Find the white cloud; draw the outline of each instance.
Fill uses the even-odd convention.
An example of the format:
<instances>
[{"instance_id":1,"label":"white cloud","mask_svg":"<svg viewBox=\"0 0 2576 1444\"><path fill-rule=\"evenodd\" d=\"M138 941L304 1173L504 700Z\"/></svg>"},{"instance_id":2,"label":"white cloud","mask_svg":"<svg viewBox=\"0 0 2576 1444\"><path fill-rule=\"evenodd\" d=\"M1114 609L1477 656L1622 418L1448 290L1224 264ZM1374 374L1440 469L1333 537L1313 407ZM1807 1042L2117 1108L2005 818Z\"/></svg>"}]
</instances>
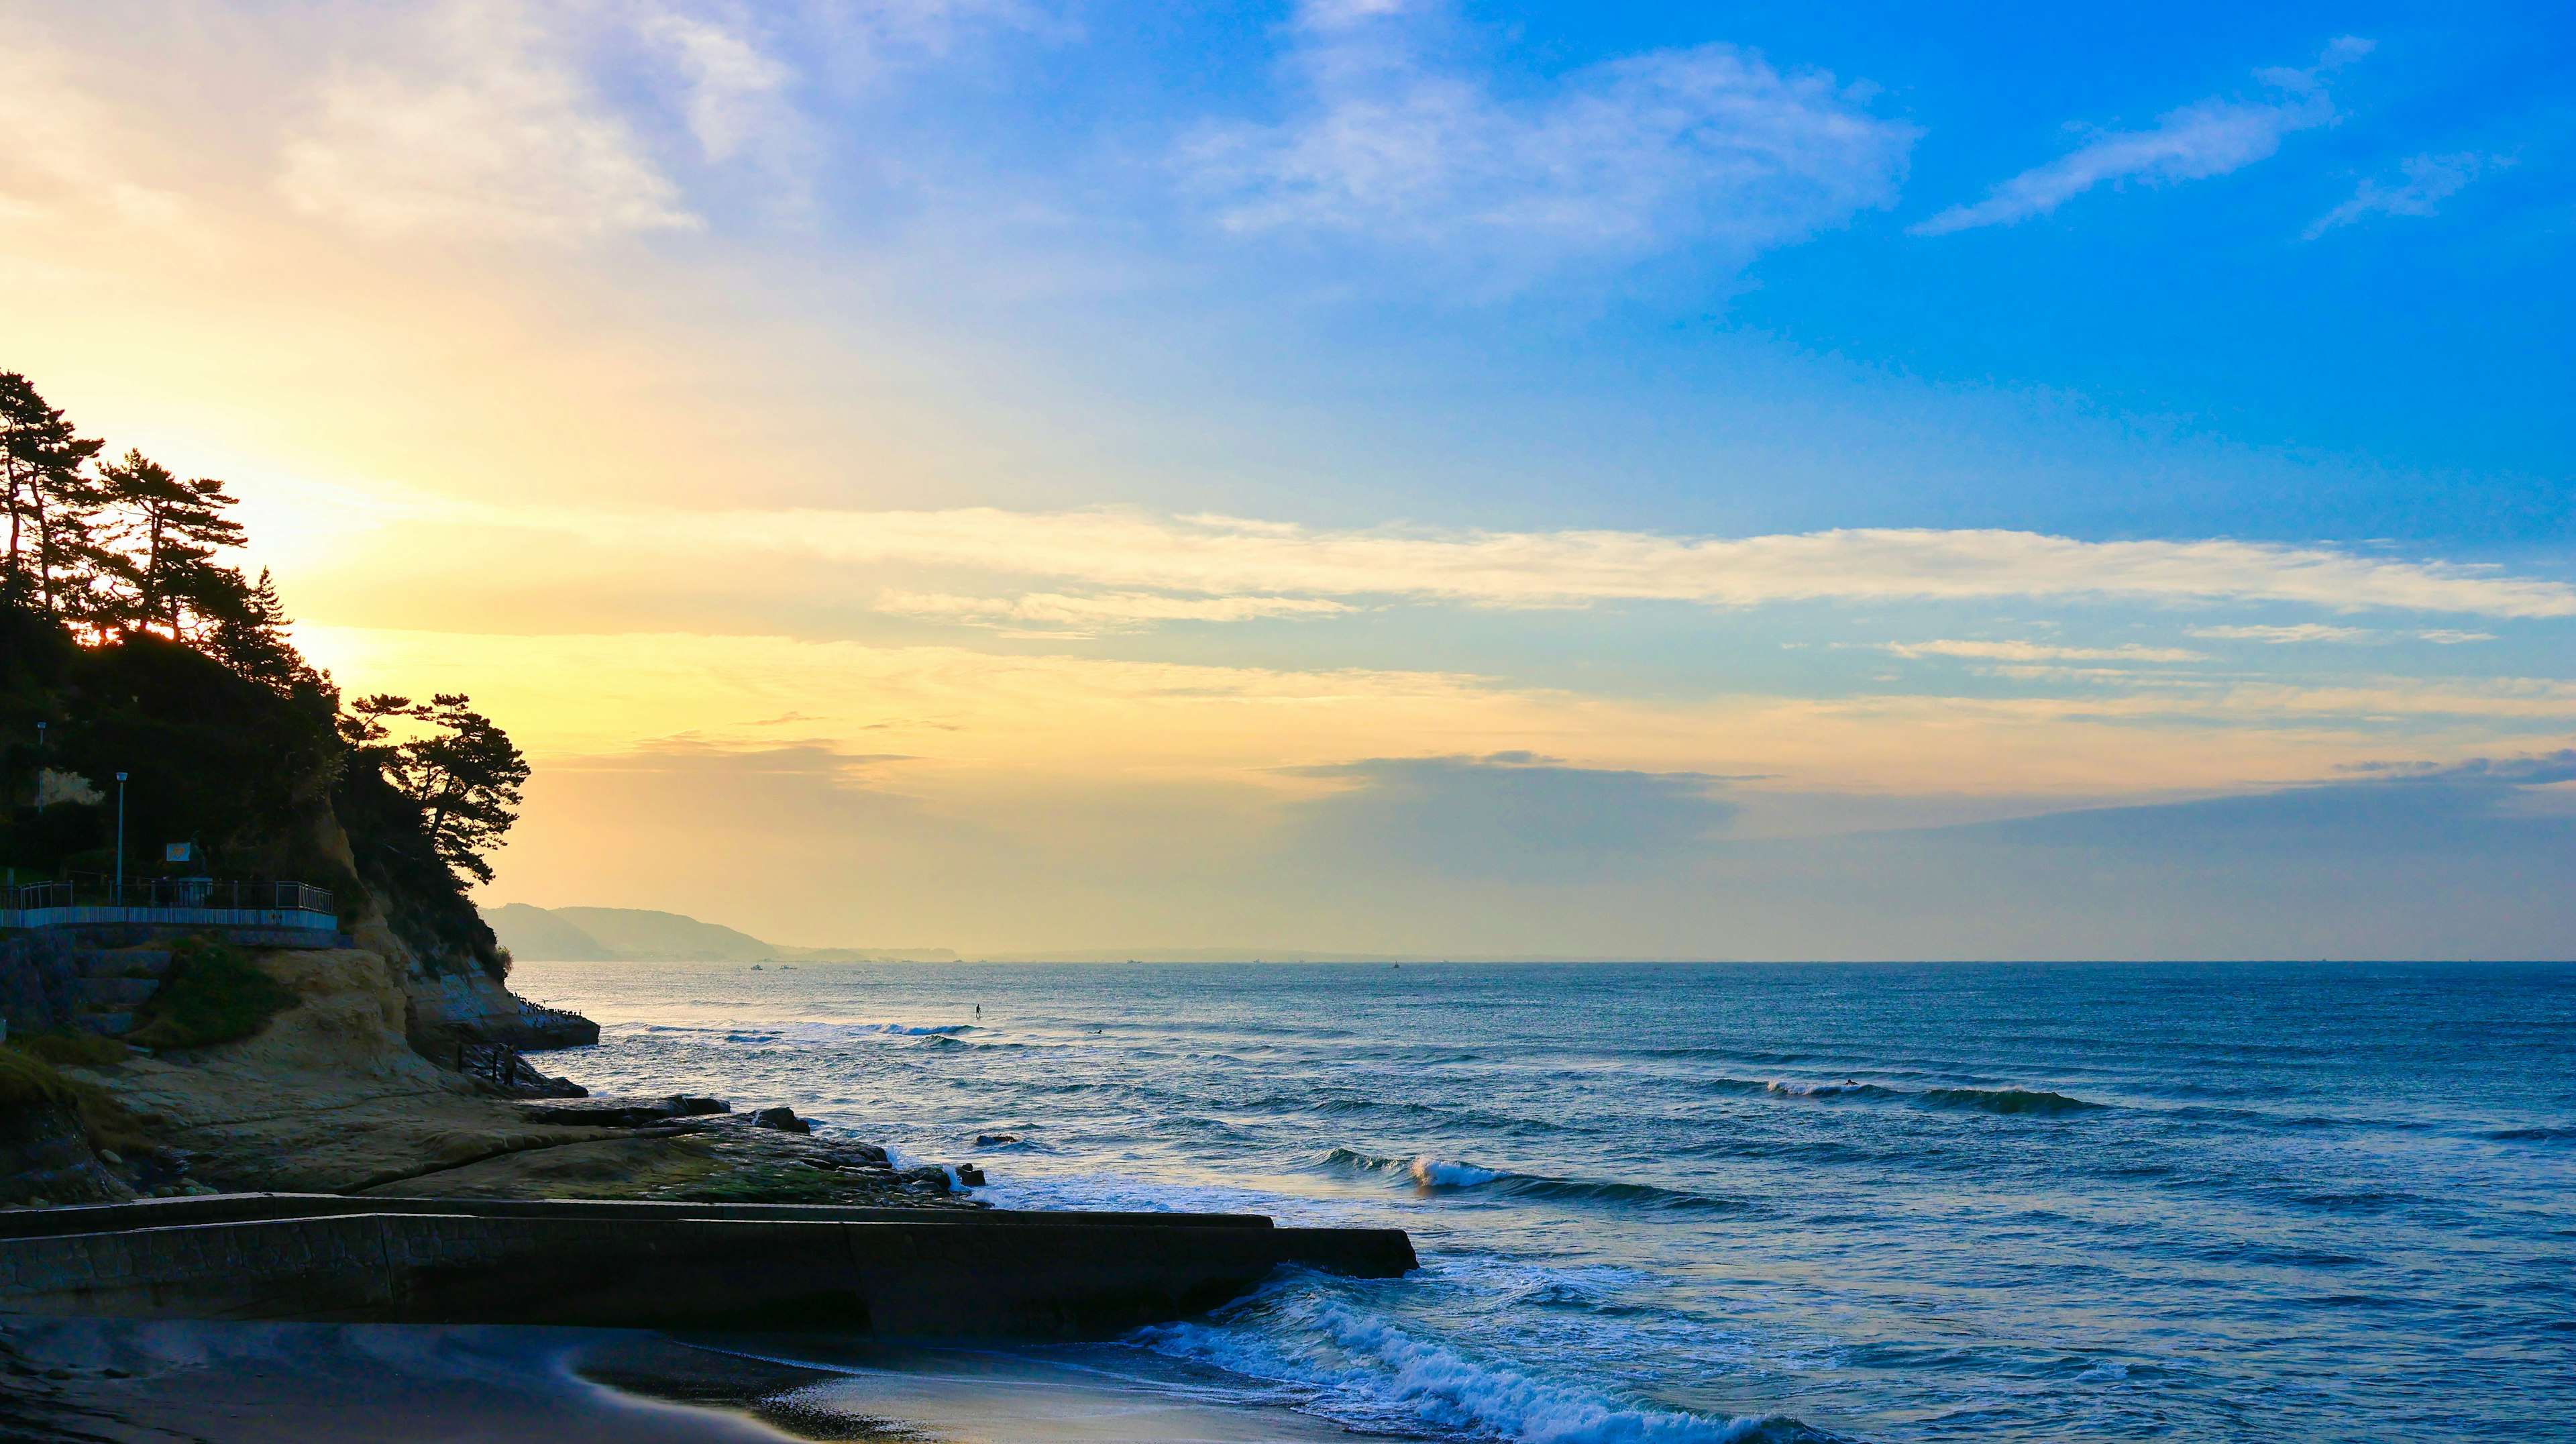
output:
<instances>
[{"instance_id":1,"label":"white cloud","mask_svg":"<svg viewBox=\"0 0 2576 1444\"><path fill-rule=\"evenodd\" d=\"M1038 514L980 507L933 511L598 509L474 504L378 491L366 507L344 512L346 530L445 524L474 530L498 548L506 537L560 537L629 567L638 555L738 555L755 572L761 553L848 566L915 566L1074 582L1097 593L1166 592L1225 598L1412 598L1494 606L1563 607L1625 601L1672 601L1731 607L1800 601L2045 597L2126 599L2153 603L2278 602L2342 611L2377 609L2527 618L2576 616L2576 585L2474 565L2400 560L2321 547L2218 539L2093 542L2022 531L1862 528L1736 538L1675 536L1635 531L1489 532L1396 527L1321 531L1292 523L1217 516L1172 517L1116 508ZM546 543L558 566L578 554Z\"/></svg>"},{"instance_id":2,"label":"white cloud","mask_svg":"<svg viewBox=\"0 0 2576 1444\"><path fill-rule=\"evenodd\" d=\"M2464 153L2448 155L2421 154L2399 163L2405 180L2388 185L2375 178L2363 178L2353 196L2308 226L2304 238L2314 241L2327 231L2374 214L2423 217L2435 214L2437 203L2461 190L2485 171L2513 164L2509 158Z\"/></svg>"},{"instance_id":3,"label":"white cloud","mask_svg":"<svg viewBox=\"0 0 2576 1444\"><path fill-rule=\"evenodd\" d=\"M692 134L709 160L727 161L751 148L773 147L802 127L786 97L796 75L790 67L762 51L739 18L693 15L670 7L646 11L638 22L640 33L676 70L685 86L681 103Z\"/></svg>"},{"instance_id":4,"label":"white cloud","mask_svg":"<svg viewBox=\"0 0 2576 1444\"><path fill-rule=\"evenodd\" d=\"M889 591L880 595L877 611L991 627L1018 634L1079 635L1138 630L1165 620L1229 622L1266 618L1338 615L1356 610L1346 604L1318 598L1266 596L1181 597L1131 592L1076 596L1057 593L1035 593L1009 598Z\"/></svg>"},{"instance_id":5,"label":"white cloud","mask_svg":"<svg viewBox=\"0 0 2576 1444\"><path fill-rule=\"evenodd\" d=\"M2301 623L2281 625L2214 625L2189 629L2191 635L2208 639L2253 641L2277 645L2323 642L2334 643L2357 643L2377 640L2382 634L2371 629L2336 626L2319 623Z\"/></svg>"},{"instance_id":6,"label":"white cloud","mask_svg":"<svg viewBox=\"0 0 2576 1444\"><path fill-rule=\"evenodd\" d=\"M343 69L321 84L312 111L284 145L278 188L294 206L378 234L425 232L575 242L612 234L700 225L624 123L518 7L501 0L466 0L427 17L410 62Z\"/></svg>"},{"instance_id":7,"label":"white cloud","mask_svg":"<svg viewBox=\"0 0 2576 1444\"><path fill-rule=\"evenodd\" d=\"M2256 77L2281 95L2276 101L2254 102L2208 98L2166 113L2151 130L2105 133L2067 156L2008 179L1978 203L1953 206L1910 228L1913 235L1940 235L1982 226L2013 223L2054 211L2061 203L2103 183L2134 179L2153 185L2223 175L2273 155L2286 134L2332 123L2337 113L2319 77L2368 53L2372 42L2347 36L2330 43L2316 65L2304 70L2273 68L2258 72Z\"/></svg>"},{"instance_id":8,"label":"white cloud","mask_svg":"<svg viewBox=\"0 0 2576 1444\"><path fill-rule=\"evenodd\" d=\"M2402 633L2390 633L2364 628L2342 627L2316 623L2281 625L2222 625L2191 628L2191 635L2210 639L2258 641L2271 644L2320 643L2374 643L2402 635L2443 645L2495 640L2493 633L2447 629L2428 629Z\"/></svg>"},{"instance_id":9,"label":"white cloud","mask_svg":"<svg viewBox=\"0 0 2576 1444\"><path fill-rule=\"evenodd\" d=\"M1558 606L1622 600L1676 600L1734 607L1795 600L2073 596L2294 602L2341 610L2373 607L2508 616L2576 616L2576 587L2479 568L2378 559L2329 549L2222 540L2091 542L2024 532L1857 529L1744 538L1692 538L1617 531L1514 533L1397 530L1316 531L1290 524L1216 517L1164 518L1116 510L1031 515L979 508L939 512L676 513L589 520L585 529L641 544L662 533L674 544L787 550L844 562L907 562L1069 578L1104 587L1315 596L1415 596L1493 605Z\"/></svg>"},{"instance_id":10,"label":"white cloud","mask_svg":"<svg viewBox=\"0 0 2576 1444\"><path fill-rule=\"evenodd\" d=\"M1782 74L1755 54L1722 44L1628 55L1571 73L1534 100L1506 100L1480 75L1441 66L1421 53L1440 17L1399 1L1311 3L1298 14L1291 67L1308 96L1304 111L1281 125L1220 127L1203 135L1187 155L1203 184L1226 198L1222 221L1236 231L1313 230L1433 246L1457 243L1543 260L1586 255L1643 253L1689 240L1711 240L1746 252L1798 238L1894 200L1915 129L1871 114L1855 91L1814 70Z\"/></svg>"},{"instance_id":11,"label":"white cloud","mask_svg":"<svg viewBox=\"0 0 2576 1444\"><path fill-rule=\"evenodd\" d=\"M1881 650L1910 659L1934 656L2025 662L2076 660L2099 661L2186 662L2205 660L2204 654L2181 648L2156 648L2131 644L2113 648L2081 648L2017 641L1937 640L1926 643L1881 643Z\"/></svg>"}]
</instances>

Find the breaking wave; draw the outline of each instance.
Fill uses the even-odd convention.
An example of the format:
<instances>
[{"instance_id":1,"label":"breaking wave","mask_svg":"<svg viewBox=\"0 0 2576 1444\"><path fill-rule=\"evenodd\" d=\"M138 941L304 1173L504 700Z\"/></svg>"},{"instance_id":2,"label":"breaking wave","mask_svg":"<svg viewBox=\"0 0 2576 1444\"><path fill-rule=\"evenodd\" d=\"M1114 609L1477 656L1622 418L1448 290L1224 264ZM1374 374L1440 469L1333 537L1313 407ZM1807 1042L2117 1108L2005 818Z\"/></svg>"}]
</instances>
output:
<instances>
[{"instance_id":1,"label":"breaking wave","mask_svg":"<svg viewBox=\"0 0 2576 1444\"><path fill-rule=\"evenodd\" d=\"M1750 1206L1741 1201L1633 1182L1570 1179L1500 1170L1425 1154L1408 1159L1383 1157L1337 1146L1320 1160L1328 1169L1408 1182L1425 1193L1478 1192L1501 1196L1612 1204L1651 1209L1732 1210Z\"/></svg>"},{"instance_id":2,"label":"breaking wave","mask_svg":"<svg viewBox=\"0 0 2576 1444\"><path fill-rule=\"evenodd\" d=\"M1302 1407L1349 1426L1414 1433L1427 1426L1469 1438L1527 1444L1816 1444L1833 1439L1785 1416L1724 1418L1627 1406L1583 1389L1542 1381L1511 1367L1478 1361L1454 1349L1415 1338L1388 1319L1289 1280L1221 1313L1216 1322L1161 1325L1142 1330L1130 1341L1165 1355L1255 1378L1313 1387L1319 1391Z\"/></svg>"}]
</instances>

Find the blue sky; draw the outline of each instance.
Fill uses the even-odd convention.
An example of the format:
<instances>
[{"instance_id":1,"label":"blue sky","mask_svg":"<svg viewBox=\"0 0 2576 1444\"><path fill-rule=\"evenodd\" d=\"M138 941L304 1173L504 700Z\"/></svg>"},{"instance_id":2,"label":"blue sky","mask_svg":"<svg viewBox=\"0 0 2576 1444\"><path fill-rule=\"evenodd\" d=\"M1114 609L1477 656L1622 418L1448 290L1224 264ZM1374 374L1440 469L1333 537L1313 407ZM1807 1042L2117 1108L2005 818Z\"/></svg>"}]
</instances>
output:
<instances>
[{"instance_id":1,"label":"blue sky","mask_svg":"<svg viewBox=\"0 0 2576 1444\"><path fill-rule=\"evenodd\" d=\"M0 285L12 299L9 357L88 430L234 484L313 652L353 688L465 688L527 742L539 774L494 899L689 909L787 941L1006 950L1275 944L1352 951L1895 955L1938 896L1925 953L2563 952L2566 914L2524 884L2564 859L2576 730L2575 20L2552 6L1514 6L1349 0L1217 10L1015 0L0 1ZM2113 835L2144 891L2102 889Z\"/></svg>"},{"instance_id":2,"label":"blue sky","mask_svg":"<svg viewBox=\"0 0 2576 1444\"><path fill-rule=\"evenodd\" d=\"M1931 15L1912 7L1531 7L1385 15L1325 34L1278 9L1200 16L1140 10L960 20L943 53L840 105L849 126L899 135L908 163L841 153L817 167L818 240L904 247L969 229L983 248L919 298L927 310L1051 336L1064 351L1107 351L1123 377L1262 429L1293 413L1330 416L1361 450L1394 449L1407 475L1370 477L1356 511L1381 511L1389 484L1425 519L1669 526L2023 525L2082 534L2365 538L2501 549L2565 542L2570 505L2568 222L2570 26L2545 7L2286 7L2067 14L2046 6ZM1402 106L1427 86L1465 90L1484 118L1543 133L1610 68L1717 45L1787 75L1825 71L1848 98L1818 103L1878 132L1801 177L1704 186L1775 224L1695 217L1687 194L1615 201L1683 163L1656 146L1558 183L1436 158L1387 202L1319 200L1346 172L1304 186L1259 168L1342 110ZM1944 235L1917 231L2017 177L2160 130L2197 105L2230 112L2194 152L2110 173L2050 207ZM1532 197L1623 213L1607 238L1488 218ZM1710 474L1748 450L1806 473L1794 492ZM1314 484L1253 463L1244 489L1274 507ZM1252 146L1249 179L1196 157L1209 135ZM1372 50L1377 76L1319 80L1334 48ZM1016 300L985 296L994 263L1043 272ZM1344 472L1352 459L1311 439L1290 454Z\"/></svg>"}]
</instances>

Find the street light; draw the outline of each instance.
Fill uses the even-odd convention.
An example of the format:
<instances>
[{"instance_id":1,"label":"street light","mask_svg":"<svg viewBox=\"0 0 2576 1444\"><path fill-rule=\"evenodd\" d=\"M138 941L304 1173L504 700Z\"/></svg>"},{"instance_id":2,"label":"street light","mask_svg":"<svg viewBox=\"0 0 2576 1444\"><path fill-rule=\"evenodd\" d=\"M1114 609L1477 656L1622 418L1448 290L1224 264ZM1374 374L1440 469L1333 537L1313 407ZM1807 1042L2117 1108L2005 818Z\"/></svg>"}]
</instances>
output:
<instances>
[{"instance_id":1,"label":"street light","mask_svg":"<svg viewBox=\"0 0 2576 1444\"><path fill-rule=\"evenodd\" d=\"M129 774L121 771L114 775L119 785L118 801L115 886L115 905L122 908L122 888L125 866L125 784Z\"/></svg>"}]
</instances>

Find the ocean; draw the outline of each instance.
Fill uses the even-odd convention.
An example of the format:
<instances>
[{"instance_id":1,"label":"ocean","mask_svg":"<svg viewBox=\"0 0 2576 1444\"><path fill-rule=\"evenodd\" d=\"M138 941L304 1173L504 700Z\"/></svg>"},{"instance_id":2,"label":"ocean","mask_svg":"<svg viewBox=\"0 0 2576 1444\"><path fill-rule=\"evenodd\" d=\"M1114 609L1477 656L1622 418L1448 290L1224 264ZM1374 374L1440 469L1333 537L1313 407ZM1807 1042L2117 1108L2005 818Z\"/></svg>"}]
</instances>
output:
<instances>
[{"instance_id":1,"label":"ocean","mask_svg":"<svg viewBox=\"0 0 2576 1444\"><path fill-rule=\"evenodd\" d=\"M780 1103L917 1161L980 1163L997 1206L1257 1210L1290 1222L1386 1223L1411 1230L1425 1267L1404 1281L1289 1276L1215 1315L1053 1358L1179 1398L1230 1401L1346 1428L1436 1439L1537 1441L2242 1439L2328 1441L2576 1437L2576 967L2531 965L776 965L529 962L513 986L601 1021L601 1045L543 1060L599 1092L711 1092L745 1105Z\"/></svg>"}]
</instances>

